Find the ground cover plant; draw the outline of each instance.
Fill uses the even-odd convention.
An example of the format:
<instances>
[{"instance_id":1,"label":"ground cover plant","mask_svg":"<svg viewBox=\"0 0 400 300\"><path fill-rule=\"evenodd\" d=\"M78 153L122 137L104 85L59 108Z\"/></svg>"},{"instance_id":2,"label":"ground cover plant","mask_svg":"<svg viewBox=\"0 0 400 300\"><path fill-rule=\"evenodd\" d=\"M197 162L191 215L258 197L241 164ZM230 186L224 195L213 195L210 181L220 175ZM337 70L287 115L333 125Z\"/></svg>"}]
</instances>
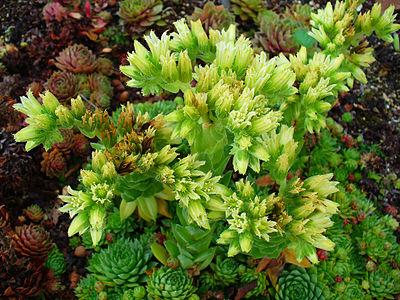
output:
<instances>
[{"instance_id":1,"label":"ground cover plant","mask_svg":"<svg viewBox=\"0 0 400 300\"><path fill-rule=\"evenodd\" d=\"M386 47L396 47L396 33L400 28L392 5L383 10L381 4L358 1L327 2L317 9L306 4L272 7L261 1L231 1L231 10L211 1L194 9L191 16L177 14L180 4L167 1L125 1L82 1L51 1L42 8L47 30L65 32L57 37L41 37L58 52L50 61L54 66L32 82L18 102L4 95L0 108L5 120L1 152L2 176L8 183L0 191L8 196L0 208L1 296L22 299L33 297L41 299L268 299L393 299L400 294L400 249L397 241L399 224L396 206L375 200L400 192L400 179L393 173L379 175L379 161L386 158L381 146L367 143L361 135L354 137L349 133L358 116L351 110L358 105L339 103L356 88L367 84L368 69L375 60L373 45L369 46L368 39L384 40ZM44 194L52 200L27 205L30 195L12 181L24 182L24 168L34 173L33 156L43 158L38 168L52 185ZM27 54L12 45L10 34L3 42L4 74L10 72L9 61ZM16 172L11 169L10 149L20 148L22 142L26 150ZM368 190L368 180L374 180L379 190L373 198ZM24 206L23 215L13 218L19 204ZM80 31L80 41L74 41L71 33Z\"/></svg>"}]
</instances>

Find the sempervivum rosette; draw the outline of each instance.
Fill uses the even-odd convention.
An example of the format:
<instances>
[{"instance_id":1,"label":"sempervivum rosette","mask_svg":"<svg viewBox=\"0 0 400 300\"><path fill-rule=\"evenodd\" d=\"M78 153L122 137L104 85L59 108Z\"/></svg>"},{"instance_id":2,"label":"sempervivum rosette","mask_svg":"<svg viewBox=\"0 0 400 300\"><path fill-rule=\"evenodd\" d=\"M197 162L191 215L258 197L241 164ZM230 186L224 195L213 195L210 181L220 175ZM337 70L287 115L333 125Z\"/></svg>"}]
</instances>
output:
<instances>
[{"instance_id":1,"label":"sempervivum rosette","mask_svg":"<svg viewBox=\"0 0 400 300\"><path fill-rule=\"evenodd\" d=\"M44 213L40 206L36 204L34 204L24 209L24 213L27 218L36 223L39 223L44 217Z\"/></svg>"},{"instance_id":2,"label":"sempervivum rosette","mask_svg":"<svg viewBox=\"0 0 400 300\"><path fill-rule=\"evenodd\" d=\"M244 265L240 265L234 258L228 258L222 259L222 256L217 256L216 263L211 264L211 268L215 271L215 279L225 286L228 286L237 282L241 273L243 273L244 269Z\"/></svg>"},{"instance_id":3,"label":"sempervivum rosette","mask_svg":"<svg viewBox=\"0 0 400 300\"><path fill-rule=\"evenodd\" d=\"M53 246L50 238L50 234L42 227L37 225L24 225L22 226L17 226L14 233L12 233L12 237L15 245L15 250L22 255L34 258L40 258L46 256L50 251Z\"/></svg>"},{"instance_id":4,"label":"sempervivum rosette","mask_svg":"<svg viewBox=\"0 0 400 300\"><path fill-rule=\"evenodd\" d=\"M150 296L156 299L165 300L181 300L190 298L194 293L197 289L192 285L193 279L189 278L187 272L180 268L176 269L169 268L165 266L155 271L154 271L151 277L148 282L147 286L147 290Z\"/></svg>"},{"instance_id":5,"label":"sempervivum rosette","mask_svg":"<svg viewBox=\"0 0 400 300\"><path fill-rule=\"evenodd\" d=\"M79 44L74 45L70 46L62 51L56 59L56 63L55 64L60 70L73 72L74 73L88 73L92 72L96 69L97 65L96 58L94 54L86 46Z\"/></svg>"},{"instance_id":6,"label":"sempervivum rosette","mask_svg":"<svg viewBox=\"0 0 400 300\"><path fill-rule=\"evenodd\" d=\"M143 272L152 267L149 261L152 256L151 248L145 248L138 240L132 241L129 239L121 239L111 244L107 249L103 249L98 253L94 254L87 268L92 274L96 278L108 286L115 286L134 287L145 280L146 274Z\"/></svg>"},{"instance_id":7,"label":"sempervivum rosette","mask_svg":"<svg viewBox=\"0 0 400 300\"><path fill-rule=\"evenodd\" d=\"M289 270L284 270L280 276L276 287L277 291L276 299L281 300L300 300L298 299L307 300L318 299L320 300L327 299L326 294L326 289L324 289L323 284L319 282L314 268L308 270L304 268L299 267L292 265Z\"/></svg>"},{"instance_id":8,"label":"sempervivum rosette","mask_svg":"<svg viewBox=\"0 0 400 300\"><path fill-rule=\"evenodd\" d=\"M78 94L80 88L79 83L71 72L58 71L53 73L46 83L45 85L48 90L61 101L66 101L74 97Z\"/></svg>"},{"instance_id":9,"label":"sempervivum rosette","mask_svg":"<svg viewBox=\"0 0 400 300\"><path fill-rule=\"evenodd\" d=\"M61 151L56 148L52 150L47 152L43 152L42 157L43 155L43 159L41 162L41 171L45 173L46 173L47 176L52 177L58 177L64 175L67 169L67 164L66 160Z\"/></svg>"},{"instance_id":10,"label":"sempervivum rosette","mask_svg":"<svg viewBox=\"0 0 400 300\"><path fill-rule=\"evenodd\" d=\"M45 263L45 267L53 271L55 276L59 277L60 276L66 272L66 261L63 255L59 250L58 248L53 248L51 252L49 254Z\"/></svg>"},{"instance_id":11,"label":"sempervivum rosette","mask_svg":"<svg viewBox=\"0 0 400 300\"><path fill-rule=\"evenodd\" d=\"M203 8L196 7L192 15L187 19L194 21L200 19L205 31L208 33L210 28L217 30L227 29L230 25L235 23L235 19L234 15L230 13L228 9L224 8L222 4L217 6L212 2L208 1Z\"/></svg>"},{"instance_id":12,"label":"sempervivum rosette","mask_svg":"<svg viewBox=\"0 0 400 300\"><path fill-rule=\"evenodd\" d=\"M119 3L120 8L118 14L123 20L127 25L131 25L133 31L139 32L143 31L148 27L159 21L162 17L163 4L161 0L124 0Z\"/></svg>"}]
</instances>

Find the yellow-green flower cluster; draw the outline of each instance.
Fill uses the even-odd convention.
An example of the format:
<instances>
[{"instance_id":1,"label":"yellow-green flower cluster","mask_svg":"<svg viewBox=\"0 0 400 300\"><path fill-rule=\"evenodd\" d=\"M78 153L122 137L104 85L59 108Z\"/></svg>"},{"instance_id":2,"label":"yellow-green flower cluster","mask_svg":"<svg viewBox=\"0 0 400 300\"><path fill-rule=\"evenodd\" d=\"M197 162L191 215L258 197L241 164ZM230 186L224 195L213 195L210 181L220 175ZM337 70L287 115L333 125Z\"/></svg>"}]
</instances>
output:
<instances>
[{"instance_id":1,"label":"yellow-green flower cluster","mask_svg":"<svg viewBox=\"0 0 400 300\"><path fill-rule=\"evenodd\" d=\"M194 221L201 227L208 229L210 229L208 215L206 209L212 211L221 211L221 208L216 205L215 206L211 203L222 203L222 197L229 194L230 192L228 188L218 182L220 178L219 176L213 178L211 171L207 172L204 172L199 169L204 163L204 162L197 160L197 155L189 155L175 163L172 167L174 179L172 180L172 190L175 196L175 199L179 201L181 206L186 209L189 217L189 221Z\"/></svg>"},{"instance_id":2,"label":"yellow-green flower cluster","mask_svg":"<svg viewBox=\"0 0 400 300\"><path fill-rule=\"evenodd\" d=\"M229 225L228 229L222 232L217 242L223 244L229 244L228 256L233 256L241 252L248 253L252 248L253 243L255 239L262 239L269 242L269 234L279 230L279 225L274 221L268 218L277 203L281 201L281 197L277 197L273 194L263 198L257 197L249 181L245 182L242 180L236 183L236 192L228 196L224 196L224 202L221 208L225 209L225 216Z\"/></svg>"},{"instance_id":3,"label":"yellow-green flower cluster","mask_svg":"<svg viewBox=\"0 0 400 300\"><path fill-rule=\"evenodd\" d=\"M114 185L117 175L115 168L113 163L107 161L105 154L99 151L92 152L92 170L81 170L81 176L80 180L84 187L79 190L74 190L68 186L68 191L69 195L62 195L58 197L68 204L59 209L63 212L68 212L71 218L74 218L69 227L68 235L71 236L77 233L82 234L89 228L94 246L100 241L102 235L104 223L108 208L113 207L114 189Z\"/></svg>"},{"instance_id":4,"label":"yellow-green flower cluster","mask_svg":"<svg viewBox=\"0 0 400 300\"><path fill-rule=\"evenodd\" d=\"M360 67L368 67L371 63L375 61L372 48L368 47L368 42L362 42L362 37L371 35L374 32L382 39L389 42L393 41L392 33L400 29L400 24L394 24L396 15L393 14L394 6L391 6L381 15L381 4L375 3L371 11L364 13L358 13L357 8L363 1L357 0L355 1L336 1L334 9L329 1L324 9L319 9L317 14L312 14L312 19L310 23L313 27L309 35L316 39L322 48L324 53L337 57L342 54L344 55L344 62L340 70L351 72L352 76L348 78L348 83L351 87L354 79L363 83L367 82L365 75Z\"/></svg>"},{"instance_id":5,"label":"yellow-green flower cluster","mask_svg":"<svg viewBox=\"0 0 400 300\"><path fill-rule=\"evenodd\" d=\"M285 182L289 171L295 160L296 156L296 151L298 143L294 141L293 136L294 132L294 128L282 125L279 132L273 131L270 133L266 139L266 150L270 157L269 161L265 163L266 168L268 169L271 176L277 183Z\"/></svg>"},{"instance_id":6,"label":"yellow-green flower cluster","mask_svg":"<svg viewBox=\"0 0 400 300\"><path fill-rule=\"evenodd\" d=\"M339 91L349 91L345 84L345 80L350 76L350 72L341 72L340 68L343 62L344 56L340 54L337 58L321 53L315 53L312 58L308 59L306 50L303 46L298 53L289 57L292 70L295 72L297 80L299 84L299 93L288 99L281 108L285 113L286 123L297 120L297 128L306 130L311 133L320 131L320 129L325 127L326 113L332 108L333 100L328 103L328 97L336 98Z\"/></svg>"},{"instance_id":7,"label":"yellow-green flower cluster","mask_svg":"<svg viewBox=\"0 0 400 300\"><path fill-rule=\"evenodd\" d=\"M333 225L333 221L329 218L333 215L337 213L339 204L333 201L328 199L328 196L338 191L336 186L339 182L331 181L333 174L311 176L303 182L298 178L293 179L281 192L288 214L293 218L289 224L285 228L286 231L294 236L291 247L295 249L300 246L301 242L304 241L317 248L332 251L335 244L323 235L327 228ZM314 263L318 261L314 248L313 252L306 254Z\"/></svg>"}]
</instances>

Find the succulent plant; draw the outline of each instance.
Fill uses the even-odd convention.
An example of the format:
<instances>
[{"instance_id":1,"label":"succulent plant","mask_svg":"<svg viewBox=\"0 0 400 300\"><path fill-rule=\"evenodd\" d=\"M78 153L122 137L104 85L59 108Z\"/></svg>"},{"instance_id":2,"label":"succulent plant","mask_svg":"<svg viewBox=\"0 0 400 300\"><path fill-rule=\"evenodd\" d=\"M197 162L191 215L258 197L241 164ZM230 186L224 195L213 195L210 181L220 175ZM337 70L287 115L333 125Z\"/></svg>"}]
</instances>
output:
<instances>
[{"instance_id":1,"label":"succulent plant","mask_svg":"<svg viewBox=\"0 0 400 300\"><path fill-rule=\"evenodd\" d=\"M113 74L113 66L112 61L108 59L103 57L99 57L96 61L96 71L103 74L103 75L110 76Z\"/></svg>"},{"instance_id":2,"label":"succulent plant","mask_svg":"<svg viewBox=\"0 0 400 300\"><path fill-rule=\"evenodd\" d=\"M99 253L95 253L89 262L89 266L87 268L93 276L108 286L114 286L135 287L141 282L143 282L146 276L144 271L151 268L152 264L148 263L152 256L151 250L147 247L144 247L138 240L132 241L128 239L119 239L108 247L107 249L102 249Z\"/></svg>"},{"instance_id":3,"label":"succulent plant","mask_svg":"<svg viewBox=\"0 0 400 300\"><path fill-rule=\"evenodd\" d=\"M197 280L198 286L198 294L202 295L207 293L208 291L212 291L216 288L218 283L217 282L214 276L211 272L207 271L204 271L200 273L200 275Z\"/></svg>"},{"instance_id":4,"label":"succulent plant","mask_svg":"<svg viewBox=\"0 0 400 300\"><path fill-rule=\"evenodd\" d=\"M88 80L89 86L92 92L90 95L90 99L92 103L103 108L107 108L110 104L110 100L113 94L113 91L110 80L104 75L99 73L93 73L88 76Z\"/></svg>"},{"instance_id":5,"label":"succulent plant","mask_svg":"<svg viewBox=\"0 0 400 300\"><path fill-rule=\"evenodd\" d=\"M111 233L116 236L119 237L123 237L136 230L137 230L138 225L137 224L137 220L133 218L127 218L123 220L121 220L120 214L119 210L115 209L114 212L110 213L107 218L107 223L105 228L105 232L106 234Z\"/></svg>"},{"instance_id":6,"label":"succulent plant","mask_svg":"<svg viewBox=\"0 0 400 300\"><path fill-rule=\"evenodd\" d=\"M89 73L94 71L97 67L95 55L86 46L79 44L75 44L68 47L62 51L56 59L56 63L55 64L60 70L65 71L76 73Z\"/></svg>"},{"instance_id":7,"label":"succulent plant","mask_svg":"<svg viewBox=\"0 0 400 300\"><path fill-rule=\"evenodd\" d=\"M280 15L279 15L272 11L266 10L259 14L258 19L260 26L260 32L256 35L258 40L262 46L264 50L274 55L278 55L280 53L294 53L298 51L300 47L300 45L295 38L295 35L302 31L306 34L308 27L302 21L298 21L294 16L286 12ZM310 19L311 11L309 8L308 13L308 17ZM310 6L304 5L305 8Z\"/></svg>"},{"instance_id":8,"label":"succulent plant","mask_svg":"<svg viewBox=\"0 0 400 300\"><path fill-rule=\"evenodd\" d=\"M50 252L53 245L50 238L50 234L42 227L38 225L24 225L22 226L17 226L14 233L12 233L12 238L15 244L15 250L22 255L34 258L42 258L46 256Z\"/></svg>"},{"instance_id":9,"label":"succulent plant","mask_svg":"<svg viewBox=\"0 0 400 300\"><path fill-rule=\"evenodd\" d=\"M45 173L46 173L47 176L52 177L59 177L64 175L67 169L67 163L65 158L61 151L56 148L55 149L45 152L43 152L43 159L41 163L41 171Z\"/></svg>"},{"instance_id":10,"label":"succulent plant","mask_svg":"<svg viewBox=\"0 0 400 300\"><path fill-rule=\"evenodd\" d=\"M67 10L61 3L57 2L49 2L43 7L43 11L42 11L44 18L47 22L51 22L55 20L59 22L60 22L65 18L67 17Z\"/></svg>"},{"instance_id":11,"label":"succulent plant","mask_svg":"<svg viewBox=\"0 0 400 300\"><path fill-rule=\"evenodd\" d=\"M260 296L264 294L266 289L267 289L269 283L267 277L267 273L265 272L258 272L256 275L256 269L252 268L247 268L246 271L241 277L241 283L250 283L256 280L257 281L257 285L251 290L246 294L245 298L250 298L256 296Z\"/></svg>"},{"instance_id":12,"label":"succulent plant","mask_svg":"<svg viewBox=\"0 0 400 300\"><path fill-rule=\"evenodd\" d=\"M277 291L277 299L282 300L286 300L305 299L303 300L319 299L321 300L328 299L326 295L326 290L321 282L319 282L317 276L315 272L315 268L307 269L299 267L292 265L288 270L284 270L280 276L278 280L276 287Z\"/></svg>"},{"instance_id":13,"label":"succulent plant","mask_svg":"<svg viewBox=\"0 0 400 300\"><path fill-rule=\"evenodd\" d=\"M40 206L36 204L34 204L24 209L24 213L27 218L36 223L39 223L44 217L44 213Z\"/></svg>"},{"instance_id":14,"label":"succulent plant","mask_svg":"<svg viewBox=\"0 0 400 300\"><path fill-rule=\"evenodd\" d=\"M74 97L78 94L80 87L73 73L66 71L58 71L53 73L46 83L46 88L57 97L61 101L65 102L70 99Z\"/></svg>"},{"instance_id":15,"label":"succulent plant","mask_svg":"<svg viewBox=\"0 0 400 300\"><path fill-rule=\"evenodd\" d=\"M386 298L393 299L392 295L400 293L400 282L399 278L394 278L391 272L382 268L378 268L378 269L368 274L369 289L369 293L374 297L378 299L382 299Z\"/></svg>"},{"instance_id":16,"label":"succulent plant","mask_svg":"<svg viewBox=\"0 0 400 300\"><path fill-rule=\"evenodd\" d=\"M169 268L165 266L155 271L147 282L147 287L148 294L152 297L156 299L165 300L180 300L189 299L194 293L197 289L192 285L193 279L189 278L187 272L180 268L174 269Z\"/></svg>"},{"instance_id":17,"label":"succulent plant","mask_svg":"<svg viewBox=\"0 0 400 300\"><path fill-rule=\"evenodd\" d=\"M125 290L125 291L122 297L122 300L129 300L144 299L147 293L145 287L141 286L138 286L133 289Z\"/></svg>"},{"instance_id":18,"label":"succulent plant","mask_svg":"<svg viewBox=\"0 0 400 300\"><path fill-rule=\"evenodd\" d=\"M163 22L161 22L162 17L163 5L163 1L159 0L125 0L119 2L119 10L118 15L122 18L123 22L127 24L132 30L136 32L140 32L144 31L148 27L156 23L159 25L163 25Z\"/></svg>"},{"instance_id":19,"label":"succulent plant","mask_svg":"<svg viewBox=\"0 0 400 300\"><path fill-rule=\"evenodd\" d=\"M74 141L75 135L73 130L71 129L64 129L60 130L63 136L63 141L61 142L55 143L52 148L56 148L58 150L67 158L70 156L71 152L72 149L74 145Z\"/></svg>"},{"instance_id":20,"label":"succulent plant","mask_svg":"<svg viewBox=\"0 0 400 300\"><path fill-rule=\"evenodd\" d=\"M172 224L172 235L167 232L167 240L163 243L170 254L172 259L178 259L180 265L183 269L187 269L197 264L199 272L200 271L206 268L211 262L215 254L215 247L210 246L215 226L211 230L207 230L200 228L194 224L186 226L182 226L178 224Z\"/></svg>"},{"instance_id":21,"label":"succulent plant","mask_svg":"<svg viewBox=\"0 0 400 300\"><path fill-rule=\"evenodd\" d=\"M53 271L55 276L58 277L60 276L66 272L66 261L63 254L61 253L57 247L54 247L48 255L47 259L44 266L49 269Z\"/></svg>"},{"instance_id":22,"label":"succulent plant","mask_svg":"<svg viewBox=\"0 0 400 300\"><path fill-rule=\"evenodd\" d=\"M224 258L221 256L217 256L216 262L211 264L211 269L215 272L214 275L215 279L223 286L229 286L235 283L239 280L241 275L245 270L245 266L241 264L233 258Z\"/></svg>"},{"instance_id":23,"label":"succulent plant","mask_svg":"<svg viewBox=\"0 0 400 300\"><path fill-rule=\"evenodd\" d=\"M80 280L77 287L74 289L74 293L78 299L97 300L98 300L98 295L100 294L96 291L95 287L97 280L95 277L90 274Z\"/></svg>"},{"instance_id":24,"label":"succulent plant","mask_svg":"<svg viewBox=\"0 0 400 300\"><path fill-rule=\"evenodd\" d=\"M239 16L242 21L245 21L249 19L252 20L256 20L258 13L264 9L264 5L265 5L262 0L231 0L231 2L232 8L235 14Z\"/></svg>"},{"instance_id":25,"label":"succulent plant","mask_svg":"<svg viewBox=\"0 0 400 300\"><path fill-rule=\"evenodd\" d=\"M89 154L90 150L90 143L88 139L82 134L75 134L73 140L72 150L75 155L83 157Z\"/></svg>"},{"instance_id":26,"label":"succulent plant","mask_svg":"<svg viewBox=\"0 0 400 300\"><path fill-rule=\"evenodd\" d=\"M209 29L211 28L215 30L220 30L224 29L227 30L230 25L235 23L235 17L230 13L228 9L224 8L222 4L217 6L212 2L208 1L203 8L195 7L194 13L187 19L193 21L200 20L203 26L206 33L209 33Z\"/></svg>"}]
</instances>

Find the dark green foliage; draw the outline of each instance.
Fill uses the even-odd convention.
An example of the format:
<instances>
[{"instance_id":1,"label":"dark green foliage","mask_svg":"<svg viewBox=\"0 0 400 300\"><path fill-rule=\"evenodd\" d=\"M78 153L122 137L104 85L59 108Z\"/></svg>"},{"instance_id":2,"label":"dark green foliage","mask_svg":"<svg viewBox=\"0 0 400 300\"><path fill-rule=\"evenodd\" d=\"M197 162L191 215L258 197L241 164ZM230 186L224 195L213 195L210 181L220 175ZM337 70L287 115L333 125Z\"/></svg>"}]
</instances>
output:
<instances>
[{"instance_id":1,"label":"dark green foliage","mask_svg":"<svg viewBox=\"0 0 400 300\"><path fill-rule=\"evenodd\" d=\"M45 267L46 267L54 272L55 276L60 276L66 272L66 263L65 259L63 255L59 250L58 248L53 248L51 252L48 255L47 259L45 263Z\"/></svg>"},{"instance_id":2,"label":"dark green foliage","mask_svg":"<svg viewBox=\"0 0 400 300\"><path fill-rule=\"evenodd\" d=\"M100 253L95 253L89 263L88 269L94 277L101 281L108 286L117 286L134 287L146 279L146 274L143 272L151 268L152 263L148 263L152 256L151 250L149 248L145 247L137 240L132 241L128 239L120 239L111 244L110 244L108 248L100 250Z\"/></svg>"},{"instance_id":3,"label":"dark green foliage","mask_svg":"<svg viewBox=\"0 0 400 300\"><path fill-rule=\"evenodd\" d=\"M327 291L324 287L323 283L319 281L315 269L307 269L299 267L292 265L288 270L284 270L279 278L277 286L277 299L282 300L298 300L300 299L305 300L320 299L318 300L328 299L327 295Z\"/></svg>"},{"instance_id":4,"label":"dark green foliage","mask_svg":"<svg viewBox=\"0 0 400 300\"><path fill-rule=\"evenodd\" d=\"M147 290L149 295L156 299L165 300L181 300L188 299L197 289L192 285L193 279L189 278L187 272L180 268L175 269L169 268L164 266L164 267L154 271L147 283Z\"/></svg>"}]
</instances>

